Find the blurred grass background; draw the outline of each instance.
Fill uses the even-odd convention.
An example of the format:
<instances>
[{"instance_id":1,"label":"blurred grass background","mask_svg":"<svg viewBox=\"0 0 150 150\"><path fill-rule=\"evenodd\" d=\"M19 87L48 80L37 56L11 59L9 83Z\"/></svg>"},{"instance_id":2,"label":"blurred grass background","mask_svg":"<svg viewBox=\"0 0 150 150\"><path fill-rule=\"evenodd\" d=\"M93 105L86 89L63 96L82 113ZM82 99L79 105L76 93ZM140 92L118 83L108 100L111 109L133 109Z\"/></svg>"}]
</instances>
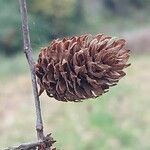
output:
<instances>
[{"instance_id":1,"label":"blurred grass background","mask_svg":"<svg viewBox=\"0 0 150 150\"><path fill-rule=\"evenodd\" d=\"M132 50L132 55L130 59L132 66L126 69L127 75L121 80L117 86L110 89L110 91L101 97L85 102L76 104L72 103L62 103L49 98L44 93L41 97L44 125L46 133L52 132L55 139L57 140L56 147L63 150L115 150L150 150L150 145L149 141L150 137L150 95L149 97L150 89L150 20L149 16L150 10L150 0L92 0L46 0L42 1L38 0L28 0L29 14L29 19L31 34L32 45L34 50L34 55L36 59L40 48L55 38L60 38L64 36L68 36L87 33L97 34L102 33L125 38L128 44L127 47ZM31 86L30 75L27 62L22 50L22 40L21 25L18 1L2 0L0 2L0 123L0 150L8 146L25 142L31 141L36 139L36 134L34 128L35 121L34 117L35 113Z\"/></svg>"}]
</instances>

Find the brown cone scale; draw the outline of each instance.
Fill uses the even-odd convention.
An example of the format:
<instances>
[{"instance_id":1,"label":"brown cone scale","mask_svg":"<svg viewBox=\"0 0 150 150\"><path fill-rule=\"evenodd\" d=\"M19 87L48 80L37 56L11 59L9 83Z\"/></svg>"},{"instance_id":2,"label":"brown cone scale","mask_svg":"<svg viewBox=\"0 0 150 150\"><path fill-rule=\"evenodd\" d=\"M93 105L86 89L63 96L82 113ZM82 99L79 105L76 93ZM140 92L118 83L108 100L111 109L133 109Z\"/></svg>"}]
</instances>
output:
<instances>
[{"instance_id":1,"label":"brown cone scale","mask_svg":"<svg viewBox=\"0 0 150 150\"><path fill-rule=\"evenodd\" d=\"M85 99L92 98L99 96L108 91L109 87L116 85L121 78L126 75L123 70L131 64L127 64L129 57L130 50L124 49L125 43L125 39L115 39L109 36L101 34L94 36L88 35L79 36L79 37L75 36L71 38L64 38L61 40L55 40L51 42L49 46L42 49L39 55L38 61L35 67L38 80L38 84L40 85L40 94L45 90L49 97L53 97L57 100L62 101L72 101L76 102L81 101Z\"/></svg>"}]
</instances>

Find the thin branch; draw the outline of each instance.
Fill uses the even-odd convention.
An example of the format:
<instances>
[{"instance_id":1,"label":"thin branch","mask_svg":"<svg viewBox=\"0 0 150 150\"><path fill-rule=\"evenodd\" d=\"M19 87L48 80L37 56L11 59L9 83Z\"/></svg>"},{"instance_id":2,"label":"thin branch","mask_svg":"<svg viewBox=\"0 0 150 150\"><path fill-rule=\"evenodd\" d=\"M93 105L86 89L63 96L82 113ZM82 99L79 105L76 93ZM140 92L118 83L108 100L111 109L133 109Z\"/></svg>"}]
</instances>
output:
<instances>
[{"instance_id":1,"label":"thin branch","mask_svg":"<svg viewBox=\"0 0 150 150\"><path fill-rule=\"evenodd\" d=\"M51 136L51 134L49 134L46 136L44 136L43 129L42 117L41 113L40 102L38 94L38 90L37 85L35 71L35 64L33 58L32 49L30 39L28 23L27 8L26 4L26 0L19 0L20 5L20 9L22 21L22 27L24 46L24 52L26 56L29 66L31 74L32 84L34 96L36 113L36 127L38 142L26 143L18 145L20 146L15 146L4 149L5 150L42 150L56 150L56 148L52 148L55 142Z\"/></svg>"},{"instance_id":2,"label":"thin branch","mask_svg":"<svg viewBox=\"0 0 150 150\"><path fill-rule=\"evenodd\" d=\"M5 150L35 150L39 149L44 150L45 149L52 150L56 150L56 148L52 148L53 145L56 141L55 142L51 136L51 134L50 134L46 136L43 141L34 142L30 143L25 143L18 146L15 146L4 149Z\"/></svg>"},{"instance_id":3,"label":"thin branch","mask_svg":"<svg viewBox=\"0 0 150 150\"><path fill-rule=\"evenodd\" d=\"M31 74L32 84L34 96L35 103L36 115L36 127L38 140L43 140L44 136L43 131L43 125L41 111L39 98L38 93L37 84L36 80L34 64L35 64L33 58L32 49L31 45L29 32L28 21L27 9L26 0L19 0L20 5L20 9L22 21L22 30L23 34L24 48L24 52L26 56L30 69Z\"/></svg>"},{"instance_id":4,"label":"thin branch","mask_svg":"<svg viewBox=\"0 0 150 150\"><path fill-rule=\"evenodd\" d=\"M33 149L37 149L37 147L38 147L43 143L41 142L34 142L32 143L25 143L18 146L15 146L4 149L5 150L21 150L24 149L22 150Z\"/></svg>"}]
</instances>

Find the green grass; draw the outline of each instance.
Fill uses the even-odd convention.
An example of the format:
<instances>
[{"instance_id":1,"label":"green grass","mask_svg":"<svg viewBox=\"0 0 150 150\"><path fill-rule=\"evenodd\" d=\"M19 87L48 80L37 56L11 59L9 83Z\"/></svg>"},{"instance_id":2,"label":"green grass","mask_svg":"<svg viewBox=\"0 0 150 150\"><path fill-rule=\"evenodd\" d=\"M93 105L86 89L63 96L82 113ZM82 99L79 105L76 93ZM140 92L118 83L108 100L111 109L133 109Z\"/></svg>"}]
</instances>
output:
<instances>
[{"instance_id":1,"label":"green grass","mask_svg":"<svg viewBox=\"0 0 150 150\"><path fill-rule=\"evenodd\" d=\"M112 87L109 92L102 96L95 99L76 104L72 103L62 103L54 100L47 97L45 93L41 96L42 107L42 111L44 119L45 133L53 132L53 136L57 141L55 145L58 149L67 150L115 150L149 150L150 146L149 142L150 136L150 116L149 118L150 110L150 101L149 97L150 89L150 60L149 62L150 54L147 55L136 55L131 57L130 62L132 63L131 67L126 69L127 75L120 81L116 87ZM36 139L36 134L34 128L34 106L31 87L30 76L25 58L19 55L15 58L9 59L1 58L0 62L4 62L0 70L0 76L4 84L0 84L0 122L4 122L0 124L0 149L7 146L23 142L27 142Z\"/></svg>"},{"instance_id":2,"label":"green grass","mask_svg":"<svg viewBox=\"0 0 150 150\"><path fill-rule=\"evenodd\" d=\"M19 76L24 74L30 71L29 70L29 69L26 58L24 57L26 56L21 53L18 54L13 57L6 57L3 55L0 56L0 62L1 66L0 71L0 79L3 80L7 79L8 80L12 78L13 77ZM34 55L37 59L37 53L34 53Z\"/></svg>"},{"instance_id":3,"label":"green grass","mask_svg":"<svg viewBox=\"0 0 150 150\"><path fill-rule=\"evenodd\" d=\"M1 66L0 73L0 78L2 79L6 79L11 77L14 76L18 75L23 74L26 72L27 72L28 68L24 55L16 55L15 57L11 57L9 58L0 56L0 62Z\"/></svg>"}]
</instances>

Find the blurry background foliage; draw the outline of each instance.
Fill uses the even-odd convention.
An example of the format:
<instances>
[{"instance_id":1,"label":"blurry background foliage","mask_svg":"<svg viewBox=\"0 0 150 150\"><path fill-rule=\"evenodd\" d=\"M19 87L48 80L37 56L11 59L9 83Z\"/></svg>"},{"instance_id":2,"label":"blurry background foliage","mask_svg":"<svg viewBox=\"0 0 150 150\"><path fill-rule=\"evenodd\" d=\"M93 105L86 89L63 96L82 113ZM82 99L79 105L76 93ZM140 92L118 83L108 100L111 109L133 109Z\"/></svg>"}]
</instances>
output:
<instances>
[{"instance_id":1,"label":"blurry background foliage","mask_svg":"<svg viewBox=\"0 0 150 150\"><path fill-rule=\"evenodd\" d=\"M37 49L37 47L42 46L49 42L51 40L55 38L76 34L80 34L84 33L88 30L90 32L94 33L98 32L101 27L101 32L105 26L105 30L109 30L110 26L106 29L108 23L113 27L113 23L117 21L123 24L128 25L128 27L132 27L133 23L133 17L134 19L134 23L140 22L140 24L147 22L145 15L147 15L150 10L150 1L148 0L87 0L32 0L28 0L29 16L30 27L32 43L34 49ZM19 8L17 0L14 1L10 0L1 0L0 3L0 53L8 56L12 56L21 50L22 46L20 16ZM138 16L138 20L136 20L136 16ZM114 32L116 32L115 29L114 27Z\"/></svg>"}]
</instances>

